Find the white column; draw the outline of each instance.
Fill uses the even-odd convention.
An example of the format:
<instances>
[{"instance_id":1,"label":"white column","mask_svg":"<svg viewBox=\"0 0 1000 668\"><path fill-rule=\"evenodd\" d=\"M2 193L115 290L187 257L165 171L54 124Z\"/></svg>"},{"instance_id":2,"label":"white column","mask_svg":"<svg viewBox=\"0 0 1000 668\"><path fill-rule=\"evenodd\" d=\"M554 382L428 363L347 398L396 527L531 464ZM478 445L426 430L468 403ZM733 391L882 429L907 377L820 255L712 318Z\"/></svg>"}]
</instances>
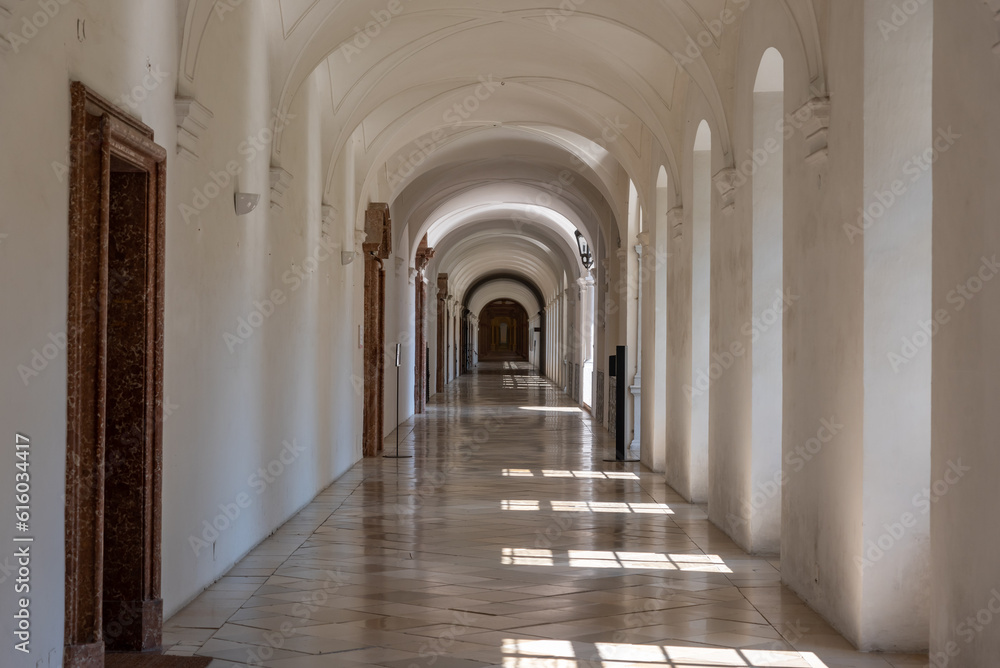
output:
<instances>
[{"instance_id":1,"label":"white column","mask_svg":"<svg viewBox=\"0 0 1000 668\"><path fill-rule=\"evenodd\" d=\"M914 182L913 159L932 149L931 78L935 25L931 7L922 8L886 37L881 28L893 11L893 0L830 4L830 44L856 43L854 50L833 49L827 67L830 74L829 161L814 151L815 161L803 162L804 146L815 133L796 139L798 164L786 169L791 197L785 198L785 286L798 300L785 317L783 389L783 458L786 483L782 489L782 579L862 650L910 651L925 648L932 614L928 593L933 582L929 568L930 506L924 506L923 492L949 471L930 468L931 341L922 329L937 315L932 311L931 206L937 174L923 173ZM904 341L926 343L901 365L891 355L907 355ZM973 522L972 517L949 517L950 522ZM959 220L953 210L946 219Z\"/></svg>"},{"instance_id":2,"label":"white column","mask_svg":"<svg viewBox=\"0 0 1000 668\"><path fill-rule=\"evenodd\" d=\"M633 382L629 389L632 397L633 409L633 440L628 447L638 453L641 448L642 403L641 399L642 389L642 351L643 309L643 259L644 245L649 245L649 233L640 233L639 238L639 243L633 247L637 255L636 306L636 323L635 350L630 352L634 360L636 370Z\"/></svg>"},{"instance_id":3,"label":"white column","mask_svg":"<svg viewBox=\"0 0 1000 668\"><path fill-rule=\"evenodd\" d=\"M921 11L934 11L934 124L937 161L934 166L933 295L935 314L943 311L948 318L932 341L933 351L926 347L918 354L933 357L932 410L932 479L943 492L945 482L957 482L931 509L931 665L953 668L972 668L995 665L1000 654L1000 620L995 613L989 627L968 619L1000 610L1000 576L995 555L1000 553L1000 533L997 529L996 511L1000 506L1000 446L1000 411L996 410L1000 386L1000 278L996 261L1000 254L1000 228L997 224L1000 196L995 177L1000 171L1000 131L995 114L982 114L983 109L998 109L1000 99L1000 5L939 0Z\"/></svg>"},{"instance_id":4,"label":"white column","mask_svg":"<svg viewBox=\"0 0 1000 668\"><path fill-rule=\"evenodd\" d=\"M580 331L581 385L580 404L594 407L594 398L593 394L595 362L594 355L594 289L595 283L592 272L588 270L587 274L578 280L581 294L580 321Z\"/></svg>"}]
</instances>

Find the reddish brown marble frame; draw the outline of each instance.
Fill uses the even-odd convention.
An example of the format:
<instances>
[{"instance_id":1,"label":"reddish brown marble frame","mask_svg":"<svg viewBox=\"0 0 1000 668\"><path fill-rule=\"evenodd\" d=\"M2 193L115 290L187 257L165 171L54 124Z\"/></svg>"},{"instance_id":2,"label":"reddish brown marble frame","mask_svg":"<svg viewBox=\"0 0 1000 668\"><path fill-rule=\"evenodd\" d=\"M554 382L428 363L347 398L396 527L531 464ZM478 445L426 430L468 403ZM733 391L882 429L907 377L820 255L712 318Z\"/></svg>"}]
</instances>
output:
<instances>
[{"instance_id":1,"label":"reddish brown marble frame","mask_svg":"<svg viewBox=\"0 0 1000 668\"><path fill-rule=\"evenodd\" d=\"M447 361L446 357L447 351L448 329L450 325L447 309L448 291L448 274L440 273L437 278L438 293L437 298L437 353L436 386L437 392L443 392L445 384Z\"/></svg>"},{"instance_id":2,"label":"reddish brown marble frame","mask_svg":"<svg viewBox=\"0 0 1000 668\"><path fill-rule=\"evenodd\" d=\"M366 213L365 241L362 245L365 263L364 304L364 362L363 455L368 457L381 455L383 449L385 353L385 295L386 283L384 261L391 256L391 222L388 203L371 203Z\"/></svg>"},{"instance_id":3,"label":"reddish brown marble frame","mask_svg":"<svg viewBox=\"0 0 1000 668\"><path fill-rule=\"evenodd\" d=\"M65 643L63 665L68 668L103 667L105 650L140 651L159 649L162 641L162 601L160 597L164 277L164 243L166 151L154 143L152 130L75 81L71 86L69 241L67 449L65 531Z\"/></svg>"}]
</instances>

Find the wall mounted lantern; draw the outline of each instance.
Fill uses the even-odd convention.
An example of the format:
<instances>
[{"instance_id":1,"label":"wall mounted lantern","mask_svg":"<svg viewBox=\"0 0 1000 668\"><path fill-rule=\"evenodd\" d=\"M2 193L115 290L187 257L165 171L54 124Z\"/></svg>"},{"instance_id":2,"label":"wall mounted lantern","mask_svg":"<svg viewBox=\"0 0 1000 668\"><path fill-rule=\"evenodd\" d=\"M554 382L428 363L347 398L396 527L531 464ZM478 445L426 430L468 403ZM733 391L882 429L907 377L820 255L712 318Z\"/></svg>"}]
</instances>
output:
<instances>
[{"instance_id":1,"label":"wall mounted lantern","mask_svg":"<svg viewBox=\"0 0 1000 668\"><path fill-rule=\"evenodd\" d=\"M575 233L581 261L585 269L589 271L593 267L594 263L593 254L586 239L578 229Z\"/></svg>"}]
</instances>

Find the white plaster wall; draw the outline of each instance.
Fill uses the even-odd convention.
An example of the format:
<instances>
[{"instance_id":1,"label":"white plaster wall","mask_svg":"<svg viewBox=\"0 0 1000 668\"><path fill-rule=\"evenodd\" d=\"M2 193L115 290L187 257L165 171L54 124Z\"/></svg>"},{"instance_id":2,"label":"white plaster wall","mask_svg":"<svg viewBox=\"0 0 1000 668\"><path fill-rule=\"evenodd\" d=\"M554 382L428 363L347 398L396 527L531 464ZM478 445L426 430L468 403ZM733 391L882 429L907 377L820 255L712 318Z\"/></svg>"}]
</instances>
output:
<instances>
[{"instance_id":1,"label":"white plaster wall","mask_svg":"<svg viewBox=\"0 0 1000 668\"><path fill-rule=\"evenodd\" d=\"M296 99L284 135L281 167L293 176L280 210L270 207L269 151L250 156L239 149L248 136L257 136L272 123L268 89L265 15L257 3L246 3L220 21L212 21L201 48L194 96L216 115L200 144L198 164L184 163L170 175L170 205L168 209L166 393L178 407L175 418L165 425L163 563L165 614L170 616L359 459L360 399L351 373L357 355L354 299L357 264L342 266L340 234L322 238L323 158L316 140L323 106L315 79L308 80ZM240 162L239 190L263 194L256 212L237 219L227 191L187 225L177 209L232 159ZM275 296L273 312L241 345L227 345L223 335L236 333L239 323ZM215 540L204 522L214 523L225 506L245 492L253 501ZM191 545L192 536L214 545L204 550ZM292 458L287 443L304 449Z\"/></svg>"},{"instance_id":2,"label":"white plaster wall","mask_svg":"<svg viewBox=\"0 0 1000 668\"><path fill-rule=\"evenodd\" d=\"M0 201L4 202L0 225L0 323L0 414L8 473L13 470L14 432L26 433L31 439L32 512L31 531L36 540L30 593L33 633L28 656L13 649L13 612L15 605L12 551L5 550L0 563L0 608L6 612L0 617L0 665L11 668L60 666L63 648L65 443L66 439L66 353L59 348L25 384L17 367L30 368L35 349L40 352L66 329L68 242L68 160L71 80L81 80L108 99L119 99L141 84L152 68L167 75L132 112L155 130L158 143L172 149L174 129L173 94L177 59L176 10L172 4L146 0L109 0L99 3L55 4L55 15L35 33L26 30L27 44L16 43L17 52L0 53L0 155ZM42 10L36 2L9 3L14 15L0 22L0 33L22 32L24 19ZM14 476L0 475L0 498L5 508L12 507ZM0 533L8 543L15 532L13 513L2 513ZM77 39L77 20L86 20L87 39Z\"/></svg>"},{"instance_id":3,"label":"white plaster wall","mask_svg":"<svg viewBox=\"0 0 1000 668\"><path fill-rule=\"evenodd\" d=\"M760 554L779 551L781 497L794 493L814 494L812 486L789 486L791 478L801 476L800 461L785 459L782 452L783 356L780 346L784 333L781 319L753 341L753 317L761 318L773 305L775 288L784 286L782 216L811 216L819 175L803 163L804 151L798 125L791 116L809 98L822 93L823 79L814 80L810 68L817 64L806 57L811 35L801 33L785 4L776 0L759 0L743 7L738 38L731 52L734 63L734 111L731 118L737 185L734 214L726 233L739 238L746 254L725 253L719 269L734 276L720 287L731 293L726 311L718 314L720 330L726 330L720 345L742 343L753 365L738 363L727 372L721 384L727 392L714 392L713 415L719 416L712 447L721 450L712 465L731 483L713 486L712 519L744 548ZM755 95L762 57L769 48L776 48L784 59L784 77L768 77L765 90L785 89L783 109L767 109L784 119L781 128L761 123L764 99ZM768 149L767 139L778 140L786 136L792 139L781 152ZM754 217L771 221L771 226L756 226ZM784 180L783 204L769 198L781 195ZM798 496L789 503L799 504Z\"/></svg>"},{"instance_id":4,"label":"white plaster wall","mask_svg":"<svg viewBox=\"0 0 1000 668\"><path fill-rule=\"evenodd\" d=\"M780 92L758 92L753 94L755 164L761 165L752 178L752 317L740 324L739 339L750 351L752 367L751 487L746 502L749 507L750 548L753 552L777 554L780 550L782 466L781 451L782 417L782 332L785 309L794 307L794 301L783 293L783 193L784 175L783 126L778 125L784 117L784 94Z\"/></svg>"},{"instance_id":5,"label":"white plaster wall","mask_svg":"<svg viewBox=\"0 0 1000 668\"><path fill-rule=\"evenodd\" d=\"M644 246L640 278L642 285L642 321L640 325L643 346L642 367L641 428L641 457L643 464L656 472L664 473L666 454L666 393L667 383L666 360L667 330L667 246L669 230L667 215L670 205L669 188L665 185L655 190L656 196L648 223L648 245Z\"/></svg>"},{"instance_id":6,"label":"white plaster wall","mask_svg":"<svg viewBox=\"0 0 1000 668\"><path fill-rule=\"evenodd\" d=\"M30 285L25 291L3 291L3 367L9 370L3 385L0 421L39 442L33 467L36 498L34 523L40 547L32 603L37 626L29 659L0 648L0 665L60 665L63 640L63 509L66 379L64 351L25 386L16 370L66 326L67 179L53 170L53 163L66 163L69 123L69 81L77 78L113 101L130 92L152 71L168 74L134 110L168 151L166 334L163 519L163 595L168 617L355 462L359 455L358 403L348 374L337 370L354 366L355 281L351 270L340 267L338 248L294 289L285 272L306 265L320 243L322 155L305 137L318 131L319 107L310 82L295 103L282 166L295 176L280 216L269 212L269 160L266 150L249 161L238 147L270 124L265 28L259 5L247 2L223 21L213 21L203 45L194 94L216 117L201 140L197 165L175 157L175 97L177 62L177 9L169 3L107 0L99 5L61 4L59 14L18 52L0 56L0 87L20 94L2 96L0 140L5 155L22 155L24 160L0 164L0 193L7 211L2 228L0 283ZM232 210L231 186L188 224L178 209L231 159L241 163L240 189L264 195L256 213L237 219ZM223 339L276 289L287 298L232 354ZM254 501L196 557L190 541L243 491ZM260 492L248 482L258 469L278 460L287 441L305 449ZM87 40L77 40L77 19L87 21ZM3 587L0 604L7 609L9 588ZM9 620L0 621L9 637Z\"/></svg>"},{"instance_id":7,"label":"white plaster wall","mask_svg":"<svg viewBox=\"0 0 1000 668\"><path fill-rule=\"evenodd\" d=\"M711 248L704 251L703 272L711 265L710 292L705 288L702 318L708 319L709 303L711 308L711 326L694 324L695 359L692 384L693 404L692 451L704 446L708 451L710 486L708 497L709 519L729 534L745 549L753 550L751 531L753 518L745 503L749 496L751 406L748 399L751 360L749 348L750 342L741 332L742 325L749 321L752 248L749 208L752 204L749 186L737 187L737 203L728 211L722 211L718 203L706 229L711 231ZM694 170L701 170L696 179L708 179L707 163L710 153L695 152ZM737 138L737 164L741 164L746 154L743 149L750 137ZM699 271L697 247L695 253L695 272ZM719 197L712 196L703 206L707 207ZM697 236L699 214L696 210L695 231ZM695 205L704 196L695 192ZM706 420L705 426L699 426L697 420ZM695 314L699 311L696 294Z\"/></svg>"},{"instance_id":8,"label":"white plaster wall","mask_svg":"<svg viewBox=\"0 0 1000 668\"><path fill-rule=\"evenodd\" d=\"M918 11L895 33L886 34L878 22L891 19L895 4L887 0L868 0L865 27L865 74L864 205L867 212L876 212L875 204L885 204L885 214L864 231L865 277L864 313L865 329L863 518L865 555L860 647L867 649L924 650L927 646L929 603L929 514L913 499L931 483L930 450L931 344L902 364L891 356L905 351L902 342L922 332L920 323L931 322L932 172L916 169L913 159L929 149L934 138L931 124L933 19L931 6ZM855 231L852 242L862 243Z\"/></svg>"},{"instance_id":9,"label":"white plaster wall","mask_svg":"<svg viewBox=\"0 0 1000 668\"><path fill-rule=\"evenodd\" d=\"M400 241L392 256L385 262L386 272L385 385L384 408L384 434L387 440L399 424L414 415L415 343L416 332L415 321L415 286L410 283L409 268L405 259L410 256L408 245L409 234L396 235ZM397 371L395 365L395 352L397 343L401 344L399 375L398 411L398 424L396 410L397 398Z\"/></svg>"},{"instance_id":10,"label":"white plaster wall","mask_svg":"<svg viewBox=\"0 0 1000 668\"><path fill-rule=\"evenodd\" d=\"M690 494L692 500L705 501L708 490L708 480L711 389L700 389L696 383L700 377L709 378L712 374L711 327L712 297L712 221L713 217L712 154L711 150L695 150L691 159L693 175L692 218L691 230L692 238L692 313L691 330L692 352L692 385L694 389L690 394L691 427L690 438Z\"/></svg>"},{"instance_id":11,"label":"white plaster wall","mask_svg":"<svg viewBox=\"0 0 1000 668\"><path fill-rule=\"evenodd\" d=\"M932 480L942 479L952 463L972 468L932 506L931 642L932 665L968 668L994 665L1000 653L1000 596L1000 562L994 557L1000 550L1000 488L997 484L1000 456L996 435L1000 432L1000 413L996 409L1000 388L1000 285L994 277L972 300L961 299L956 287L965 283L1000 250L1000 228L997 224L1000 194L995 177L1000 170L1000 137L993 114L985 112L1000 106L1000 59L993 50L1000 37L987 4L934 2L933 127L953 130L962 137L935 163L933 194L933 308L950 311L952 318L933 340Z\"/></svg>"},{"instance_id":12,"label":"white plaster wall","mask_svg":"<svg viewBox=\"0 0 1000 668\"><path fill-rule=\"evenodd\" d=\"M842 228L844 221L855 219L862 197L864 158L863 109L863 52L854 41L865 30L863 5L856 3L830 3L826 58L829 88L838 92L830 114L829 159L813 166L803 161L807 148L799 131L786 142L786 155L800 157L785 164L784 284L800 300L785 316L784 343L782 456L785 463L800 455L810 439L816 438L824 419L835 419L843 429L789 479L782 492L781 579L854 643L860 638L860 606L863 579L852 558L862 551L863 381L863 333L864 261L862 244L850 244ZM806 90L790 87L785 91L796 108L809 98Z\"/></svg>"}]
</instances>

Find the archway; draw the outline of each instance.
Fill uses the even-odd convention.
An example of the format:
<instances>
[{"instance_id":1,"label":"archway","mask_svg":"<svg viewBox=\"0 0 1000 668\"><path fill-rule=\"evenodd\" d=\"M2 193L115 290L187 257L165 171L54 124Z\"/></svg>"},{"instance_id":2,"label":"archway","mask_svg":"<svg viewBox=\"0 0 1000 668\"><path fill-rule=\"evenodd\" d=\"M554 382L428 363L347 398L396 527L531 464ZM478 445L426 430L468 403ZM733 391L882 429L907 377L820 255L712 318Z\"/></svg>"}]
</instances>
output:
<instances>
[{"instance_id":1,"label":"archway","mask_svg":"<svg viewBox=\"0 0 1000 668\"><path fill-rule=\"evenodd\" d=\"M479 314L479 358L484 361L491 361L515 359L524 360L528 358L529 333L528 328L528 312L520 303L509 299L499 299L491 302L484 307Z\"/></svg>"},{"instance_id":2,"label":"archway","mask_svg":"<svg viewBox=\"0 0 1000 668\"><path fill-rule=\"evenodd\" d=\"M765 489L782 467L782 355L784 299L783 288L784 135L781 123L784 116L784 59L776 49L770 47L762 56L753 94L753 130L755 165L752 188L752 293L753 315L751 336L752 356L752 490ZM757 552L776 553L780 550L781 492L768 495L763 503L751 503L752 514L750 526L753 549Z\"/></svg>"},{"instance_id":3,"label":"archway","mask_svg":"<svg viewBox=\"0 0 1000 668\"><path fill-rule=\"evenodd\" d=\"M694 500L699 500L707 490L698 489L708 478L709 452L710 385L712 380L711 335L711 277L712 173L712 132L706 120L702 121L697 132L692 158L693 183L692 234L691 322L692 384L689 392L691 405L690 449L691 493Z\"/></svg>"}]
</instances>

